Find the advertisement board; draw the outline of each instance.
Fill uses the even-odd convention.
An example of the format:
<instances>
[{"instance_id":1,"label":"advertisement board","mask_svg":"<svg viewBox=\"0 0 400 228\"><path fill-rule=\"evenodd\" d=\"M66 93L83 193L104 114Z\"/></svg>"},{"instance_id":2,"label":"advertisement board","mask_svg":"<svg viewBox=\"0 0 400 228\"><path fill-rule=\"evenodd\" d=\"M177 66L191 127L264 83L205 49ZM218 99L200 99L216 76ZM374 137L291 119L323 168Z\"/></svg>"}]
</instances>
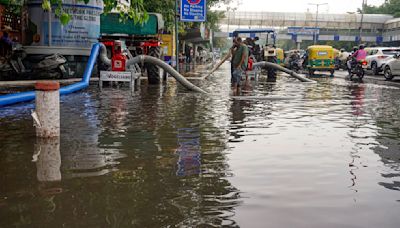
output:
<instances>
[{"instance_id":1,"label":"advertisement board","mask_svg":"<svg viewBox=\"0 0 400 228\"><path fill-rule=\"evenodd\" d=\"M287 34L294 35L310 35L312 36L316 34L319 34L319 28L311 27L288 27L287 30Z\"/></svg>"},{"instance_id":2,"label":"advertisement board","mask_svg":"<svg viewBox=\"0 0 400 228\"><path fill-rule=\"evenodd\" d=\"M83 2L71 0L63 0L62 9L72 17L69 23L65 25L61 24L60 20L54 13L57 7L53 4L51 16L50 14L42 9L42 1L34 0L29 0L27 4L28 6L28 16L27 21L24 22L27 29L27 45L38 46L51 46L74 47L85 47L90 48L92 44L96 42L100 34L100 15L103 10L103 1L99 0L90 0L87 5ZM51 26L51 41L49 44L49 26Z\"/></svg>"}]
</instances>

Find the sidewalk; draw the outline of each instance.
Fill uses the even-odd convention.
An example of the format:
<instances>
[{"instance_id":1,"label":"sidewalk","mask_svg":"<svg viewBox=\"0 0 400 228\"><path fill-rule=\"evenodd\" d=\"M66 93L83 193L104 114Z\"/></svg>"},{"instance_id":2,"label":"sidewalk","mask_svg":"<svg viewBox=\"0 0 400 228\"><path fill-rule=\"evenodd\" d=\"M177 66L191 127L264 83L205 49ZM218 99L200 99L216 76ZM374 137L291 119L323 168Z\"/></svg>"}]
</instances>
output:
<instances>
[{"instance_id":1,"label":"sidewalk","mask_svg":"<svg viewBox=\"0 0 400 228\"><path fill-rule=\"evenodd\" d=\"M210 63L202 64L191 64L181 63L179 68L179 72L184 76L188 78L198 78L202 76L202 74L206 74L209 70L211 70L213 66L216 63L211 62Z\"/></svg>"}]
</instances>

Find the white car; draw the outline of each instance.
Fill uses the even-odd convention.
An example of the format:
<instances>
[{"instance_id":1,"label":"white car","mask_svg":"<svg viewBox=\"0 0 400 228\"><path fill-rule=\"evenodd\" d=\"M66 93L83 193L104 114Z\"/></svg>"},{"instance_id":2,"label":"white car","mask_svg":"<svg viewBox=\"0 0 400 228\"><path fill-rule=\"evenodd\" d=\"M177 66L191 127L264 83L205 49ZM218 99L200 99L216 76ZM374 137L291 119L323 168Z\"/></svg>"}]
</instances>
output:
<instances>
[{"instance_id":1,"label":"white car","mask_svg":"<svg viewBox=\"0 0 400 228\"><path fill-rule=\"evenodd\" d=\"M384 70L382 66L393 57L393 55L400 52L400 48L398 47L373 47L364 49L367 51L367 55L366 59L368 68L372 70L374 75L378 75L380 72Z\"/></svg>"},{"instance_id":2,"label":"white car","mask_svg":"<svg viewBox=\"0 0 400 228\"><path fill-rule=\"evenodd\" d=\"M383 67L384 72L384 76L386 80L390 80L393 79L394 76L400 76L400 54L395 54Z\"/></svg>"}]
</instances>

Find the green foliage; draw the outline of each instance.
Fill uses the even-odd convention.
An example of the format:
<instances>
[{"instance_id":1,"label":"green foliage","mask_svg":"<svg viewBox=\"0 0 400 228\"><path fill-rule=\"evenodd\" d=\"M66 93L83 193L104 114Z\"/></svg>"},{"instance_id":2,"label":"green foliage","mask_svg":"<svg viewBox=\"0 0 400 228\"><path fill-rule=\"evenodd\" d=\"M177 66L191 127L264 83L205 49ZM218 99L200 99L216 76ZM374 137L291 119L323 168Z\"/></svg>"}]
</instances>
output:
<instances>
[{"instance_id":1,"label":"green foliage","mask_svg":"<svg viewBox=\"0 0 400 228\"><path fill-rule=\"evenodd\" d=\"M128 17L134 21L138 23L143 23L148 19L148 15L144 7L144 0L131 0L131 4L130 7L124 7L117 4L117 1L113 0L103 0L104 6L104 13L108 13L115 9L120 12L123 17ZM51 10L51 5L55 5L57 6L54 11L55 15L60 18L61 23L65 25L70 21L72 17L68 13L64 12L62 4L62 0L42 0L42 8L46 11ZM90 0L77 0L77 2L82 2L88 4Z\"/></svg>"},{"instance_id":2,"label":"green foliage","mask_svg":"<svg viewBox=\"0 0 400 228\"><path fill-rule=\"evenodd\" d=\"M364 13L369 14L389 14L394 16L395 17L400 17L400 0L387 0L386 2L379 6L363 5L363 9ZM357 10L360 12L363 10L359 9Z\"/></svg>"},{"instance_id":3,"label":"green foliage","mask_svg":"<svg viewBox=\"0 0 400 228\"><path fill-rule=\"evenodd\" d=\"M144 7L147 12L153 12L162 14L165 22L165 26L168 31L172 31L174 28L174 24L175 16L179 16L179 12L175 13L175 0L162 0L164 1L156 0L148 0L144 2ZM223 13L211 11L210 8L218 5L222 5L229 4L233 0L207 0L207 20L205 23L207 27L213 29L214 31L218 31L217 23L219 19L223 18ZM199 27L200 23L180 22L179 25L180 31L178 32L183 33L186 29ZM179 3L180 1L176 1Z\"/></svg>"}]
</instances>

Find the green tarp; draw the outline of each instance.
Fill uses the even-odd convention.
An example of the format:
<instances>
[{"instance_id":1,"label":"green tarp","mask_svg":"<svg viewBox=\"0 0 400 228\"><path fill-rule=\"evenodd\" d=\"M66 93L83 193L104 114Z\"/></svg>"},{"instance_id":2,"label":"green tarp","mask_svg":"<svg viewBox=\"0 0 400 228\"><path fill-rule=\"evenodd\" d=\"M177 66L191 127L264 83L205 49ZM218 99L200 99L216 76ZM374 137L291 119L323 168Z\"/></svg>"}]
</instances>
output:
<instances>
[{"instance_id":1,"label":"green tarp","mask_svg":"<svg viewBox=\"0 0 400 228\"><path fill-rule=\"evenodd\" d=\"M124 20L120 19L120 14L110 13L108 14L102 14L100 17L100 34L116 34L139 35L154 35L158 33L158 20L157 15L153 14L149 14L149 20L143 24L136 24L130 19Z\"/></svg>"}]
</instances>

